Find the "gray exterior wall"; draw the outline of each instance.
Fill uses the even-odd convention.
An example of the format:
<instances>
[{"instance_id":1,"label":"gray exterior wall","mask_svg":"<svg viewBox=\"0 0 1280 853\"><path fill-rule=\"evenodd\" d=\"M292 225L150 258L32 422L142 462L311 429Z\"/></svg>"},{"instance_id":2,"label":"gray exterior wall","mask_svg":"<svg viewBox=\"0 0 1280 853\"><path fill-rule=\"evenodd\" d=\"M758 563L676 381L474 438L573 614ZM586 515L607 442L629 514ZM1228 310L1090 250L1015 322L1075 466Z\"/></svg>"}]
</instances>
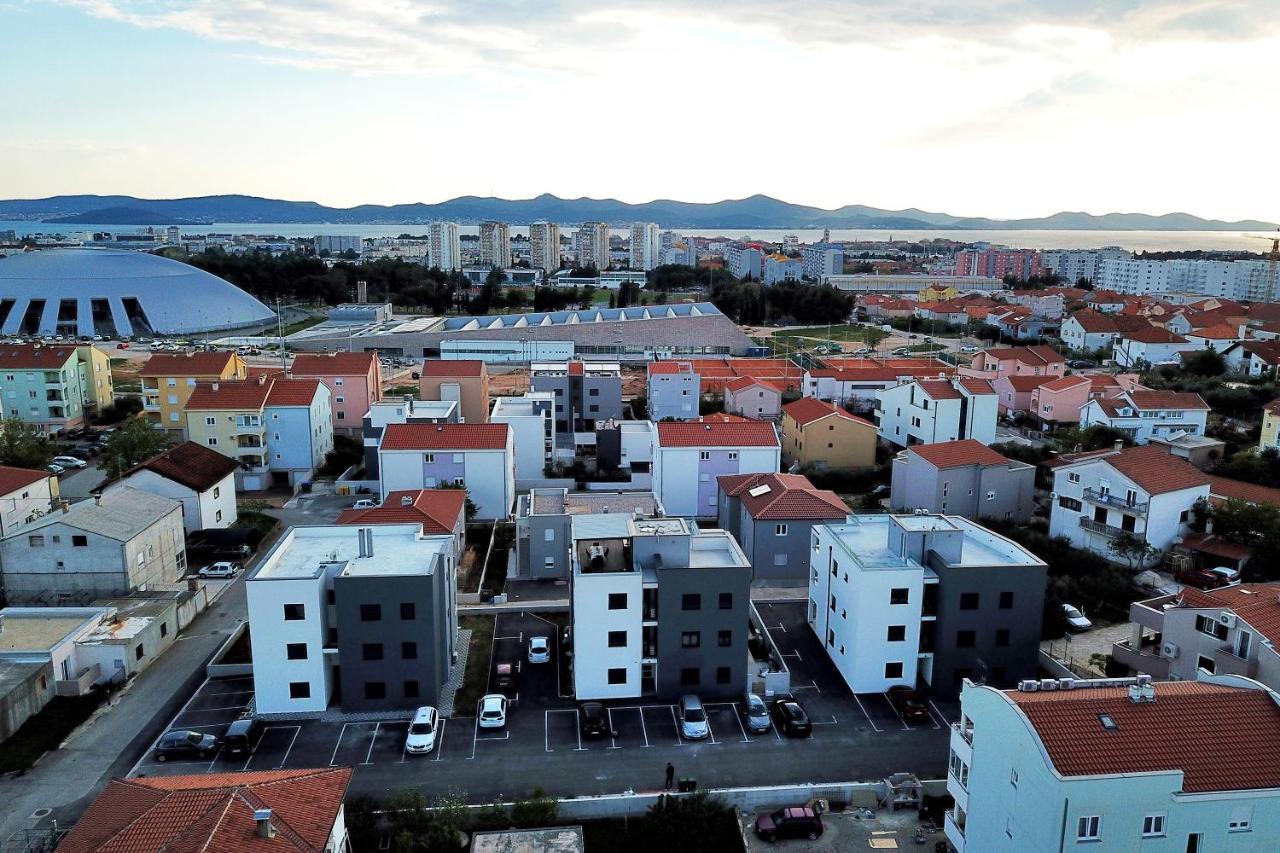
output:
<instances>
[{"instance_id":1,"label":"gray exterior wall","mask_svg":"<svg viewBox=\"0 0 1280 853\"><path fill-rule=\"evenodd\" d=\"M745 692L747 680L750 573L741 567L719 568L666 568L658 570L658 662L656 670L656 688L659 696L674 699L691 692L703 699L740 696ZM699 631L700 646L688 649L682 647L682 635L688 631ZM697 610L682 609L683 596L687 593L701 595L701 607ZM682 684L682 669L698 668L699 680L697 685ZM720 630L731 631L731 643L724 648L717 645ZM732 608L719 609L720 593L732 593ZM728 667L728 683L717 684L717 669Z\"/></svg>"},{"instance_id":2,"label":"gray exterior wall","mask_svg":"<svg viewBox=\"0 0 1280 853\"><path fill-rule=\"evenodd\" d=\"M556 395L556 408L555 417L557 429L561 431L577 431L592 430L597 422L622 418L622 381L620 376L592 376L552 375L532 377L532 390L552 392Z\"/></svg>"},{"instance_id":3,"label":"gray exterior wall","mask_svg":"<svg viewBox=\"0 0 1280 853\"><path fill-rule=\"evenodd\" d=\"M690 419L698 417L701 391L700 375L696 373L678 373L674 374L657 374L650 377L647 386L648 407L650 420L657 422L665 418L682 419ZM685 405L689 405L689 411L684 410Z\"/></svg>"},{"instance_id":4,"label":"gray exterior wall","mask_svg":"<svg viewBox=\"0 0 1280 853\"><path fill-rule=\"evenodd\" d=\"M975 520L984 518L1009 519L1019 522L1029 521L1033 508L1035 468L1015 462L1008 466L987 466L969 465L939 470L926 460L909 452L895 457L892 464L890 503L893 510L926 509L933 513L959 515ZM995 492L995 499L987 500L987 492Z\"/></svg>"},{"instance_id":5,"label":"gray exterior wall","mask_svg":"<svg viewBox=\"0 0 1280 853\"><path fill-rule=\"evenodd\" d=\"M959 695L962 678L985 679L986 683L1002 689L1013 686L1021 679L1037 677L1042 618L1047 572L1044 566L978 567L949 567L932 552L928 563L940 576L937 592L937 618L934 624L932 686L937 695L947 699ZM960 609L963 593L978 593L977 609ZM960 631L973 631L975 639L973 647L961 648L957 644ZM1001 592L1012 592L1012 607L1005 609L1000 608ZM1007 646L996 646L997 631L1009 631ZM922 651L928 649L922 636Z\"/></svg>"},{"instance_id":6,"label":"gray exterior wall","mask_svg":"<svg viewBox=\"0 0 1280 853\"><path fill-rule=\"evenodd\" d=\"M339 673L340 704L345 711L405 710L438 703L439 690L450 674L455 634L446 583L450 574L439 564L431 574L335 577L334 585ZM377 621L361 621L361 604L380 604L382 617ZM365 699L365 684L380 682L385 685L385 699ZM382 660L364 660L364 644L381 644ZM416 642L417 659L403 659L403 642ZM401 603L413 602L415 619L401 619ZM418 696L405 696L405 681L417 681Z\"/></svg>"},{"instance_id":7,"label":"gray exterior wall","mask_svg":"<svg viewBox=\"0 0 1280 853\"><path fill-rule=\"evenodd\" d=\"M568 579L570 572L570 543L571 530L570 517L566 514L551 515L530 515L517 517L517 562L519 576L539 579ZM552 532L552 540L548 541L546 537L548 529ZM553 558L550 567L546 561L548 557ZM528 500L528 496L522 496L522 502Z\"/></svg>"},{"instance_id":8,"label":"gray exterior wall","mask_svg":"<svg viewBox=\"0 0 1280 853\"><path fill-rule=\"evenodd\" d=\"M828 519L792 519L783 521L767 520L758 521L750 516L739 498L728 496L722 490L718 496L718 513L717 526L735 537L753 568L752 580L793 580L807 585L809 573L809 547L814 524L827 524L842 521L844 517ZM787 534L780 536L775 533L776 524L787 524ZM785 563L778 565L778 556L785 556Z\"/></svg>"},{"instance_id":9,"label":"gray exterior wall","mask_svg":"<svg viewBox=\"0 0 1280 853\"><path fill-rule=\"evenodd\" d=\"M20 728L27 719L41 710L55 695L55 679L51 662L30 663L6 661L0 661L0 741L6 739Z\"/></svg>"}]
</instances>

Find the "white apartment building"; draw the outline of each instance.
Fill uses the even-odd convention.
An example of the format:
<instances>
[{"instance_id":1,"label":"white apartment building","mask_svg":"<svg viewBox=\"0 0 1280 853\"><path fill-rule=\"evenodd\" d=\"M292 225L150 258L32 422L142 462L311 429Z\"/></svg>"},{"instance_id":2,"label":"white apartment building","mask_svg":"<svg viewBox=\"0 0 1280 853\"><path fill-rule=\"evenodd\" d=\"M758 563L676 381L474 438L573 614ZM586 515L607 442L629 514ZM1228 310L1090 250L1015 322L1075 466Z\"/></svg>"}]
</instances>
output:
<instances>
[{"instance_id":1,"label":"white apartment building","mask_svg":"<svg viewBox=\"0 0 1280 853\"><path fill-rule=\"evenodd\" d=\"M731 420L703 419L656 424L657 436L653 464L654 490L669 516L712 517L717 515L718 477L731 474L774 473L779 471L781 448L776 428L772 423L738 418Z\"/></svg>"},{"instance_id":2,"label":"white apartment building","mask_svg":"<svg viewBox=\"0 0 1280 853\"><path fill-rule=\"evenodd\" d=\"M1207 681L1158 682L1142 675L1135 679L1025 681L1023 689L1004 691L968 682L963 687L960 722L952 727L947 789L956 802L943 821L946 837L957 853L1057 853L1088 850L1103 853L1239 853L1280 849L1280 708L1275 695L1248 678L1209 676Z\"/></svg>"},{"instance_id":3,"label":"white apartment building","mask_svg":"<svg viewBox=\"0 0 1280 853\"><path fill-rule=\"evenodd\" d=\"M876 418L880 438L902 447L917 444L929 444L971 438L988 445L994 442L998 408L998 396L988 380L958 377L948 379L914 380L876 391Z\"/></svg>"},{"instance_id":4,"label":"white apartment building","mask_svg":"<svg viewBox=\"0 0 1280 853\"><path fill-rule=\"evenodd\" d=\"M579 267L593 267L600 272L608 270L610 265L609 228L607 224L602 222L586 222L574 232L574 248Z\"/></svg>"},{"instance_id":5,"label":"white apartment building","mask_svg":"<svg viewBox=\"0 0 1280 853\"><path fill-rule=\"evenodd\" d=\"M1167 391L1131 390L1111 398L1092 398L1081 407L1080 416L1081 429L1096 425L1103 425L1123 431L1137 444L1145 444L1153 438L1176 437L1181 434L1204 435L1207 423L1208 405L1199 394Z\"/></svg>"},{"instance_id":6,"label":"white apartment building","mask_svg":"<svg viewBox=\"0 0 1280 853\"><path fill-rule=\"evenodd\" d=\"M393 424L385 428L378 449L381 497L385 499L389 492L435 488L461 484L477 508L476 519L507 519L515 499L515 450L513 429L506 423L458 424Z\"/></svg>"},{"instance_id":7,"label":"white apartment building","mask_svg":"<svg viewBox=\"0 0 1280 853\"><path fill-rule=\"evenodd\" d=\"M338 255L348 251L353 252L357 255L362 254L363 244L362 238L355 236L327 235L317 235L314 239L314 248L317 255L324 251L332 255Z\"/></svg>"},{"instance_id":8,"label":"white apartment building","mask_svg":"<svg viewBox=\"0 0 1280 853\"><path fill-rule=\"evenodd\" d=\"M458 223L437 221L428 225L428 254L431 265L445 271L460 269L463 265Z\"/></svg>"},{"instance_id":9,"label":"white apartment building","mask_svg":"<svg viewBox=\"0 0 1280 853\"><path fill-rule=\"evenodd\" d=\"M1197 501L1209 499L1211 479L1185 460L1170 455L1165 448L1153 445L1091 454L1055 467L1049 530L1051 536L1066 538L1072 546L1090 551L1107 559L1124 561L1110 551L1111 543L1126 533L1141 539L1161 554L1190 530L1193 508Z\"/></svg>"},{"instance_id":10,"label":"white apartment building","mask_svg":"<svg viewBox=\"0 0 1280 853\"><path fill-rule=\"evenodd\" d=\"M515 479L520 480L543 479L546 466L552 462L556 445L555 394L551 392L526 392L522 397L496 397L488 422L510 425L514 450Z\"/></svg>"},{"instance_id":11,"label":"white apartment building","mask_svg":"<svg viewBox=\"0 0 1280 853\"><path fill-rule=\"evenodd\" d=\"M769 255L764 257L763 278L764 284L774 284L786 281L798 281L804 276L804 265L800 259L791 258L784 255Z\"/></svg>"},{"instance_id":12,"label":"white apartment building","mask_svg":"<svg viewBox=\"0 0 1280 853\"><path fill-rule=\"evenodd\" d=\"M686 420L698 417L701 394L701 378L693 362L673 359L649 362L646 391L649 419L656 422L666 419Z\"/></svg>"},{"instance_id":13,"label":"white apartment building","mask_svg":"<svg viewBox=\"0 0 1280 853\"><path fill-rule=\"evenodd\" d=\"M1197 259L1153 260L1122 260L1106 259L1100 262L1098 278L1094 282L1096 288L1129 294L1148 295L1184 294L1201 297L1213 297L1244 301L1273 301L1278 294L1276 280L1268 261L1221 261Z\"/></svg>"},{"instance_id":14,"label":"white apartment building","mask_svg":"<svg viewBox=\"0 0 1280 853\"><path fill-rule=\"evenodd\" d=\"M634 223L630 230L630 269L648 271L653 269L659 265L661 261L660 230L656 223Z\"/></svg>"},{"instance_id":15,"label":"white apartment building","mask_svg":"<svg viewBox=\"0 0 1280 853\"><path fill-rule=\"evenodd\" d=\"M1058 275L1065 286L1073 286L1083 278L1095 283L1098 279L1100 267L1103 260L1127 260L1132 258L1132 252L1118 247L1108 247L1095 250L1069 250L1047 251L1042 253L1042 263L1045 269Z\"/></svg>"},{"instance_id":16,"label":"white apartment building","mask_svg":"<svg viewBox=\"0 0 1280 853\"><path fill-rule=\"evenodd\" d=\"M816 245L802 250L802 264L803 276L807 279L814 281L822 281L828 276L843 275L843 249L825 245Z\"/></svg>"},{"instance_id":17,"label":"white apartment building","mask_svg":"<svg viewBox=\"0 0 1280 853\"><path fill-rule=\"evenodd\" d=\"M1159 295L1169 292L1169 271L1166 262L1155 260L1121 259L1103 259L1099 265L1097 279L1093 282L1095 289L1134 295Z\"/></svg>"},{"instance_id":18,"label":"white apartment building","mask_svg":"<svg viewBox=\"0 0 1280 853\"><path fill-rule=\"evenodd\" d=\"M500 221L487 220L480 223L479 228L480 263L485 266L506 269L511 266L510 231L508 224Z\"/></svg>"},{"instance_id":19,"label":"white apartment building","mask_svg":"<svg viewBox=\"0 0 1280 853\"><path fill-rule=\"evenodd\" d=\"M532 223L529 227L530 253L530 265L547 273L555 272L561 266L560 228L558 224L544 220Z\"/></svg>"},{"instance_id":20,"label":"white apartment building","mask_svg":"<svg viewBox=\"0 0 1280 853\"><path fill-rule=\"evenodd\" d=\"M763 254L758 248L741 247L730 245L725 250L724 256L726 268L737 278L747 278L760 279L762 275L762 264Z\"/></svg>"}]
</instances>

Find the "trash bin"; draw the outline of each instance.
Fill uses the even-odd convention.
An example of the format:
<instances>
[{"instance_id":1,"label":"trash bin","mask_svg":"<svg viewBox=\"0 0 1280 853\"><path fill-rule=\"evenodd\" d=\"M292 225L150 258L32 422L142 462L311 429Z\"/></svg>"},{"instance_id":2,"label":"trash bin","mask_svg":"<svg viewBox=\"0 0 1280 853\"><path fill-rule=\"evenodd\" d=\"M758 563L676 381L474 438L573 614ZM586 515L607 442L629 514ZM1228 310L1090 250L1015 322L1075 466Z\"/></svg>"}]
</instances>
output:
<instances>
[{"instance_id":1,"label":"trash bin","mask_svg":"<svg viewBox=\"0 0 1280 853\"><path fill-rule=\"evenodd\" d=\"M683 793L688 792L693 792L697 790L697 786L696 779L692 777L681 777L678 782L678 791Z\"/></svg>"}]
</instances>

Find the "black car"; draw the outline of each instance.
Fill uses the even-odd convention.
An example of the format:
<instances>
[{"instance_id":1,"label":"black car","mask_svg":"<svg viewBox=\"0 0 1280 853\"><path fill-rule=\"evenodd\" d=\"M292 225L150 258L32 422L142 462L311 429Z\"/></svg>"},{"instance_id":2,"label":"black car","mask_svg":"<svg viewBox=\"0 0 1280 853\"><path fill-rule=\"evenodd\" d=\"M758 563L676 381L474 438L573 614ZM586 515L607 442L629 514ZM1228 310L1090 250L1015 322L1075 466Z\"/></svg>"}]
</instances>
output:
<instances>
[{"instance_id":1,"label":"black car","mask_svg":"<svg viewBox=\"0 0 1280 853\"><path fill-rule=\"evenodd\" d=\"M261 736L263 727L261 721L251 718L242 718L231 723L226 732L223 739L223 747L226 754L231 755L246 755L252 752Z\"/></svg>"},{"instance_id":2,"label":"black car","mask_svg":"<svg viewBox=\"0 0 1280 853\"><path fill-rule=\"evenodd\" d=\"M602 737L612 734L607 713L602 703L597 702L585 702L579 708L579 721L581 734L587 738Z\"/></svg>"},{"instance_id":3,"label":"black car","mask_svg":"<svg viewBox=\"0 0 1280 853\"><path fill-rule=\"evenodd\" d=\"M154 756L156 761L164 762L171 758L187 758L191 757L206 758L212 755L219 747L219 740L212 735L186 730L173 730L162 735L156 746Z\"/></svg>"},{"instance_id":4,"label":"black car","mask_svg":"<svg viewBox=\"0 0 1280 853\"><path fill-rule=\"evenodd\" d=\"M790 737L804 738L812 735L812 725L805 711L796 700L783 698L774 701L772 709L777 728L784 734Z\"/></svg>"}]
</instances>

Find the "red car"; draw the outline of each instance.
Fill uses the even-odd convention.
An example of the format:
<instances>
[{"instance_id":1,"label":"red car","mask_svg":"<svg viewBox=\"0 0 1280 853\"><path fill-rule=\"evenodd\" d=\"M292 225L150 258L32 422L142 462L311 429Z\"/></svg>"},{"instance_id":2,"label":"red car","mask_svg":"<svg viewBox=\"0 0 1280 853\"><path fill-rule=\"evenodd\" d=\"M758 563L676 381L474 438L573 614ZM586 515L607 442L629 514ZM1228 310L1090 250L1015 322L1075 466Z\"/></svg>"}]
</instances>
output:
<instances>
[{"instance_id":1,"label":"red car","mask_svg":"<svg viewBox=\"0 0 1280 853\"><path fill-rule=\"evenodd\" d=\"M1216 567L1214 568L1190 568L1175 574L1175 579L1182 584L1205 590L1221 588L1239 582L1240 578L1238 570L1225 567Z\"/></svg>"},{"instance_id":2,"label":"red car","mask_svg":"<svg viewBox=\"0 0 1280 853\"><path fill-rule=\"evenodd\" d=\"M899 715L908 723L922 723L930 721L927 705L924 700L914 689L901 685L888 689L887 697Z\"/></svg>"},{"instance_id":3,"label":"red car","mask_svg":"<svg viewBox=\"0 0 1280 853\"><path fill-rule=\"evenodd\" d=\"M769 842L782 838L806 838L814 841L823 834L823 826L820 816L810 807L788 807L757 817L755 831L760 838Z\"/></svg>"}]
</instances>

